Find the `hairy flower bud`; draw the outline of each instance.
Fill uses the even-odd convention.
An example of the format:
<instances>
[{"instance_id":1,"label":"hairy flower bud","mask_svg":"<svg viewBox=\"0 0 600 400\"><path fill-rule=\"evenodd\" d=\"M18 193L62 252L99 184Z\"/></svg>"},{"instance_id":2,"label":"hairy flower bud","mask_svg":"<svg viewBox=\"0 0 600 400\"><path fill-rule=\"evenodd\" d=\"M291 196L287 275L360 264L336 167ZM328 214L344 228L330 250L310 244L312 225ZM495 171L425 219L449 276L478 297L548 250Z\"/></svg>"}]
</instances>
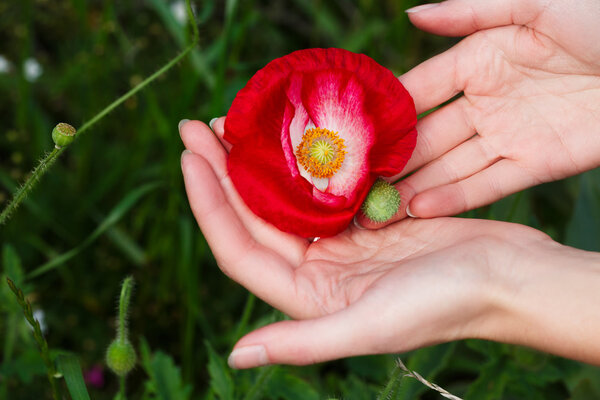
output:
<instances>
[{"instance_id":1,"label":"hairy flower bud","mask_svg":"<svg viewBox=\"0 0 600 400\"><path fill-rule=\"evenodd\" d=\"M395 187L382 179L378 179L372 187L361 208L365 216L374 222L380 223L385 222L392 218L397 212L401 202L401 198L399 193Z\"/></svg>"},{"instance_id":2,"label":"hairy flower bud","mask_svg":"<svg viewBox=\"0 0 600 400\"><path fill-rule=\"evenodd\" d=\"M52 132L52 138L57 148L60 148L68 145L73 142L76 133L76 129L72 126L66 123L60 123L55 126Z\"/></svg>"},{"instance_id":3,"label":"hairy flower bud","mask_svg":"<svg viewBox=\"0 0 600 400\"><path fill-rule=\"evenodd\" d=\"M108 367L118 376L125 376L132 370L135 365L137 357L133 345L127 340L121 341L117 338L108 347L106 355L106 362Z\"/></svg>"}]
</instances>

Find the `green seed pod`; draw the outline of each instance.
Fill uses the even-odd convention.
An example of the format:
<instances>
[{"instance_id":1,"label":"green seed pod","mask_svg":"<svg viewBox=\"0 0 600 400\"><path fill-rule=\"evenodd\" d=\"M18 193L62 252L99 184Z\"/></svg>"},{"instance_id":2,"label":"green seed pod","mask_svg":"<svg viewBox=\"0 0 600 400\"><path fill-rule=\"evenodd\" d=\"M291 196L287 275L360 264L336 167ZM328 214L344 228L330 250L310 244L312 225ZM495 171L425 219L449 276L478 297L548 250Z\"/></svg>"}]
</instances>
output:
<instances>
[{"instance_id":1,"label":"green seed pod","mask_svg":"<svg viewBox=\"0 0 600 400\"><path fill-rule=\"evenodd\" d=\"M76 133L76 129L72 126L66 123L60 123L55 126L52 132L52 138L57 148L62 148L60 147L66 146L73 142Z\"/></svg>"},{"instance_id":2,"label":"green seed pod","mask_svg":"<svg viewBox=\"0 0 600 400\"><path fill-rule=\"evenodd\" d=\"M374 184L366 198L361 208L366 217L370 219L371 221L379 223L385 222L392 218L397 212L401 202L401 198L399 193L395 187L382 179L378 179Z\"/></svg>"},{"instance_id":3,"label":"green seed pod","mask_svg":"<svg viewBox=\"0 0 600 400\"><path fill-rule=\"evenodd\" d=\"M122 341L115 339L110 345L107 350L106 359L107 366L118 376L125 376L132 370L135 365L137 357L133 346L128 340Z\"/></svg>"}]
</instances>

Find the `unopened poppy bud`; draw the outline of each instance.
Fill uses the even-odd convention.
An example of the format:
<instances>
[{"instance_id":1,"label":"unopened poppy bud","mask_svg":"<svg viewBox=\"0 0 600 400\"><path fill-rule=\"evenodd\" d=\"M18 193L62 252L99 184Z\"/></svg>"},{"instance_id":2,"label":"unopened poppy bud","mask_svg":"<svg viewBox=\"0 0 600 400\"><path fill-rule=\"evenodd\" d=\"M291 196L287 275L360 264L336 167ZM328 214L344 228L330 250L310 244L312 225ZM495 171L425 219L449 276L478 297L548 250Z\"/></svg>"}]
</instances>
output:
<instances>
[{"instance_id":1,"label":"unopened poppy bud","mask_svg":"<svg viewBox=\"0 0 600 400\"><path fill-rule=\"evenodd\" d=\"M122 341L116 338L110 345L107 350L106 357L106 364L117 376L125 376L132 370L135 365L137 357L133 345L127 340Z\"/></svg>"},{"instance_id":2,"label":"unopened poppy bud","mask_svg":"<svg viewBox=\"0 0 600 400\"><path fill-rule=\"evenodd\" d=\"M76 129L72 126L66 123L60 123L55 126L52 132L52 138L57 148L60 148L68 145L73 142L76 133Z\"/></svg>"},{"instance_id":3,"label":"unopened poppy bud","mask_svg":"<svg viewBox=\"0 0 600 400\"><path fill-rule=\"evenodd\" d=\"M397 212L401 202L401 198L399 193L395 187L382 179L378 179L372 187L361 208L365 216L374 222L380 223L385 222L392 218Z\"/></svg>"}]
</instances>

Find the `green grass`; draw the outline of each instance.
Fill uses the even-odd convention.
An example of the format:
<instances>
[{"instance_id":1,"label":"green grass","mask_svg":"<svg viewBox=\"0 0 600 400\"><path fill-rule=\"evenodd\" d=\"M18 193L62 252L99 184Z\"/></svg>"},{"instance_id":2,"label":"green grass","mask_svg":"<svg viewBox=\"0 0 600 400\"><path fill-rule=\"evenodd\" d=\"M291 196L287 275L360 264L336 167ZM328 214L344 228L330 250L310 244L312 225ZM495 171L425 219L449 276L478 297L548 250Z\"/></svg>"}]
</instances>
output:
<instances>
[{"instance_id":1,"label":"green grass","mask_svg":"<svg viewBox=\"0 0 600 400\"><path fill-rule=\"evenodd\" d=\"M128 378L128 399L143 399L155 392L166 398L173 393L191 398L371 399L384 391L389 399L440 398L413 379L395 373L395 355L360 357L305 367L271 367L248 371L231 371L224 362L235 340L243 333L283 317L221 274L190 212L178 163L183 147L176 128L182 118L206 120L225 114L235 95L253 73L272 59L306 47L341 47L368 55L399 74L457 42L414 30L403 11L417 1L376 0L302 1L200 1L195 2L200 38L199 46L173 69L120 106L70 146L0 232L3 275L9 276L21 287L35 309L45 312L46 337L53 356L62 351L77 355L84 372L103 362L105 349L113 338L116 295L122 278L133 274L137 285L131 306L130 336L139 350L141 364ZM52 148L51 129L60 120L78 127L178 54L191 40L191 28L173 18L168 0L122 1L48 0L0 1L0 53L13 64L10 73L0 73L0 207L4 208L12 192L46 151ZM501 398L555 399L600 397L600 372L597 368L513 346L477 341L467 341L415 351L402 356L407 366L455 394L470 399ZM534 188L467 215L523 223L545 231L558 241L589 250L600 250L600 171ZM51 398L45 370L26 322L8 288L0 287L0 399ZM92 399L113 399L120 382L105 369L105 385L101 388L87 386ZM33 83L23 78L21 64L32 56L43 66L43 74Z\"/></svg>"}]
</instances>

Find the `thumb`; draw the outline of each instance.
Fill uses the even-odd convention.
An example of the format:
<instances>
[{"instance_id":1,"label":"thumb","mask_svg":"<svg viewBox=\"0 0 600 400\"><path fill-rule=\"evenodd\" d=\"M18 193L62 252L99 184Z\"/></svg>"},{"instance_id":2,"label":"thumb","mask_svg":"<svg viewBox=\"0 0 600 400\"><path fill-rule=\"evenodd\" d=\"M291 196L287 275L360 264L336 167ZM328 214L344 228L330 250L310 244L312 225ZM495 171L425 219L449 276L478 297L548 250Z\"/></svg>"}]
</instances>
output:
<instances>
[{"instance_id":1,"label":"thumb","mask_svg":"<svg viewBox=\"0 0 600 400\"><path fill-rule=\"evenodd\" d=\"M281 364L304 365L351 356L385 352L385 350L375 348L374 344L380 342L373 337L373 333L378 331L377 322L373 323L372 314L370 324L365 324L365 318L354 310L355 304L341 311L315 319L296 321L283 321L268 325L250 333L242 338L235 346L228 360L229 366L237 369L257 367L269 364Z\"/></svg>"},{"instance_id":2,"label":"thumb","mask_svg":"<svg viewBox=\"0 0 600 400\"><path fill-rule=\"evenodd\" d=\"M541 14L542 10L537 1L508 0L448 0L440 3L434 3L422 5L406 10L411 21L417 28L436 34L446 36L465 36L480 30L509 25L529 25Z\"/></svg>"}]
</instances>

